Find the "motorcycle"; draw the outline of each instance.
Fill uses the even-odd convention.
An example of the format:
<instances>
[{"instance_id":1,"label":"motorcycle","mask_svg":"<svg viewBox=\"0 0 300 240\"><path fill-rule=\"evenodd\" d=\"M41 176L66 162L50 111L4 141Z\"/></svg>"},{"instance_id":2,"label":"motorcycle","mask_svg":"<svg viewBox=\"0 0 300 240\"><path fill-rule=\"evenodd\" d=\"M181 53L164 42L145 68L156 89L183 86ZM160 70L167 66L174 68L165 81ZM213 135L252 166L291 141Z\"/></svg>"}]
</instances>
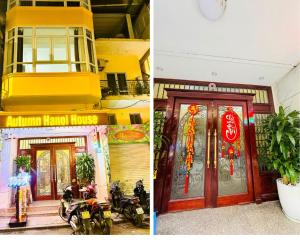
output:
<instances>
[{"instance_id":1,"label":"motorcycle","mask_svg":"<svg viewBox=\"0 0 300 240\"><path fill-rule=\"evenodd\" d=\"M143 208L139 205L139 198L137 197L125 197L123 191L122 193L119 183L121 182L117 181L113 183L112 183L110 192L111 196L110 195L110 200L112 203L112 210L119 213L123 214L128 220L132 221L134 225L138 226L142 226L144 217L144 212Z\"/></svg>"},{"instance_id":2,"label":"motorcycle","mask_svg":"<svg viewBox=\"0 0 300 240\"><path fill-rule=\"evenodd\" d=\"M91 218L92 222L92 226L96 234L102 234L109 235L112 226L111 213L110 204L106 202L98 202L94 199L91 199L87 201L87 203L90 207Z\"/></svg>"},{"instance_id":3,"label":"motorcycle","mask_svg":"<svg viewBox=\"0 0 300 240\"><path fill-rule=\"evenodd\" d=\"M70 224L73 230L75 235L81 235L79 234L89 235L94 234L93 228L93 224L91 222L91 215L89 210L89 206L85 200L83 201L76 202L71 204L67 222Z\"/></svg>"},{"instance_id":4,"label":"motorcycle","mask_svg":"<svg viewBox=\"0 0 300 240\"><path fill-rule=\"evenodd\" d=\"M145 213L149 214L150 212L150 194L145 191L144 188L143 180L141 179L136 182L136 186L134 190L134 196L139 198L140 202L140 204L142 207Z\"/></svg>"},{"instance_id":5,"label":"motorcycle","mask_svg":"<svg viewBox=\"0 0 300 240\"><path fill-rule=\"evenodd\" d=\"M66 223L68 220L68 216L70 212L70 207L72 202L73 204L73 197L72 186L70 185L63 189L63 195L60 201L61 201L61 204L59 208L59 215Z\"/></svg>"}]
</instances>

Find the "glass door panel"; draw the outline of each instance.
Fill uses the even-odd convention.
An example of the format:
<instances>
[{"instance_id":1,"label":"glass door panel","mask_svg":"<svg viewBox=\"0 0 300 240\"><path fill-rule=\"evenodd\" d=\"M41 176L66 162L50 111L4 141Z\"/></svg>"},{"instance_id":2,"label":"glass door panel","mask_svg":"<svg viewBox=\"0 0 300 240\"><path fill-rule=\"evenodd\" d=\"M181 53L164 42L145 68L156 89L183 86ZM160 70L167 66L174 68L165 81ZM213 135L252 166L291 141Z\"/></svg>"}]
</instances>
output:
<instances>
[{"instance_id":1,"label":"glass door panel","mask_svg":"<svg viewBox=\"0 0 300 240\"><path fill-rule=\"evenodd\" d=\"M186 194L184 190L187 172L186 161L187 151L188 129L190 115L188 111L190 104L181 104L179 110L179 121L177 133L177 137L172 180L171 200L185 199L187 198L204 197L204 180L206 149L207 115L207 106L201 105L196 105L200 111L194 115L195 123L194 143L194 147L193 164L189 174L188 189Z\"/></svg>"},{"instance_id":2,"label":"glass door panel","mask_svg":"<svg viewBox=\"0 0 300 240\"><path fill-rule=\"evenodd\" d=\"M55 152L56 159L56 163L57 179L56 178L57 184L57 194L60 195L63 193L63 190L66 186L71 184L70 169L70 150L68 149L56 149Z\"/></svg>"},{"instance_id":3,"label":"glass door panel","mask_svg":"<svg viewBox=\"0 0 300 240\"><path fill-rule=\"evenodd\" d=\"M50 150L38 150L36 151L37 171L37 195L40 196L51 196L51 163Z\"/></svg>"},{"instance_id":4,"label":"glass door panel","mask_svg":"<svg viewBox=\"0 0 300 240\"><path fill-rule=\"evenodd\" d=\"M218 196L231 195L236 195L244 193L247 193L247 172L246 168L245 147L245 142L243 122L243 106L218 106ZM228 110L228 107L232 107L233 112L237 114L239 122L240 135L239 139L231 144L225 141L222 136L222 117L224 113ZM230 170L230 158L228 150L231 145L234 150L232 168L233 166L232 173ZM229 128L232 132L236 131L237 127L232 124Z\"/></svg>"}]
</instances>

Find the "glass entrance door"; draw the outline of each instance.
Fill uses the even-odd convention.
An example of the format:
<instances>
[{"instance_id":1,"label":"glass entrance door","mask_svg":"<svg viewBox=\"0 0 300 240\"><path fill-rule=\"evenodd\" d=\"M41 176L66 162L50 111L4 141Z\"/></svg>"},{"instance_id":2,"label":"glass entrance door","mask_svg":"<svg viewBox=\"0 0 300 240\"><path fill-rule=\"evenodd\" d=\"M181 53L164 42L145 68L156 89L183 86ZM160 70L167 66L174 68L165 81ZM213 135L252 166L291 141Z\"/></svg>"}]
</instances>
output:
<instances>
[{"instance_id":1,"label":"glass entrance door","mask_svg":"<svg viewBox=\"0 0 300 240\"><path fill-rule=\"evenodd\" d=\"M168 206L168 211L209 207L215 207L235 204L245 202L251 202L253 198L251 167L247 138L248 116L247 116L246 102L234 101L203 100L178 99L175 104L174 118L178 121L176 136L176 142L173 161L171 187L171 194Z\"/></svg>"},{"instance_id":2,"label":"glass entrance door","mask_svg":"<svg viewBox=\"0 0 300 240\"><path fill-rule=\"evenodd\" d=\"M33 146L32 149L34 156L34 166L36 166L36 185L33 189L36 189L36 194L34 194L36 200L43 200L58 199L62 194L65 187L71 184L71 176L74 175L72 165L72 145L64 144L63 145L57 144L55 145L49 144L47 145Z\"/></svg>"}]
</instances>

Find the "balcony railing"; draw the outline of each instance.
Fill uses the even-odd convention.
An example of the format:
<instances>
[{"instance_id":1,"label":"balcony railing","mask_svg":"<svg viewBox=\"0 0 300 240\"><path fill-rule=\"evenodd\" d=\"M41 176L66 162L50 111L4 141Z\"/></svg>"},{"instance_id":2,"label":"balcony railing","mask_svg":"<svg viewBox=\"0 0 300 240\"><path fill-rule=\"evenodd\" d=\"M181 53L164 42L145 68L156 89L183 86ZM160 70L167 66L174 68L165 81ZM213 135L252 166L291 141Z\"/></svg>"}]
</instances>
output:
<instances>
[{"instance_id":1,"label":"balcony railing","mask_svg":"<svg viewBox=\"0 0 300 240\"><path fill-rule=\"evenodd\" d=\"M7 6L8 10L16 6L32 6L37 7L41 6L58 7L83 7L91 11L91 7L90 0L8 0L8 4Z\"/></svg>"},{"instance_id":2,"label":"balcony railing","mask_svg":"<svg viewBox=\"0 0 300 240\"><path fill-rule=\"evenodd\" d=\"M133 96L146 94L149 95L150 91L149 80L126 80L126 84L120 84L117 82L110 82L106 80L101 80L100 82L102 97L110 96L127 95L133 95Z\"/></svg>"}]
</instances>

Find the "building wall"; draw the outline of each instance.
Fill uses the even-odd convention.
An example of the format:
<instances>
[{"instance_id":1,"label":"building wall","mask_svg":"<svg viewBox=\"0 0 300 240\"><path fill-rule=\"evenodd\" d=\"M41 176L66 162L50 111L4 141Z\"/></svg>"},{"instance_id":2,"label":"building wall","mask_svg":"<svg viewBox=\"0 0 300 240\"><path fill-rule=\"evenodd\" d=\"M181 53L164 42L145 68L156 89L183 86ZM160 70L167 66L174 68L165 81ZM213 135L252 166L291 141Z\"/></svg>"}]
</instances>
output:
<instances>
[{"instance_id":1,"label":"building wall","mask_svg":"<svg viewBox=\"0 0 300 240\"><path fill-rule=\"evenodd\" d=\"M102 58L108 61L103 71L99 72L100 78L102 80L107 80L106 74L109 73L126 73L126 79L129 80L134 80L137 78L142 78L142 76L138 56L134 55L121 55L117 54L119 55L98 55L97 58Z\"/></svg>"},{"instance_id":2,"label":"building wall","mask_svg":"<svg viewBox=\"0 0 300 240\"><path fill-rule=\"evenodd\" d=\"M281 104L284 108L288 108L288 111L296 110L300 111L300 65L299 65L291 71L281 79L273 84L272 88L274 99L275 106L276 112Z\"/></svg>"}]
</instances>

